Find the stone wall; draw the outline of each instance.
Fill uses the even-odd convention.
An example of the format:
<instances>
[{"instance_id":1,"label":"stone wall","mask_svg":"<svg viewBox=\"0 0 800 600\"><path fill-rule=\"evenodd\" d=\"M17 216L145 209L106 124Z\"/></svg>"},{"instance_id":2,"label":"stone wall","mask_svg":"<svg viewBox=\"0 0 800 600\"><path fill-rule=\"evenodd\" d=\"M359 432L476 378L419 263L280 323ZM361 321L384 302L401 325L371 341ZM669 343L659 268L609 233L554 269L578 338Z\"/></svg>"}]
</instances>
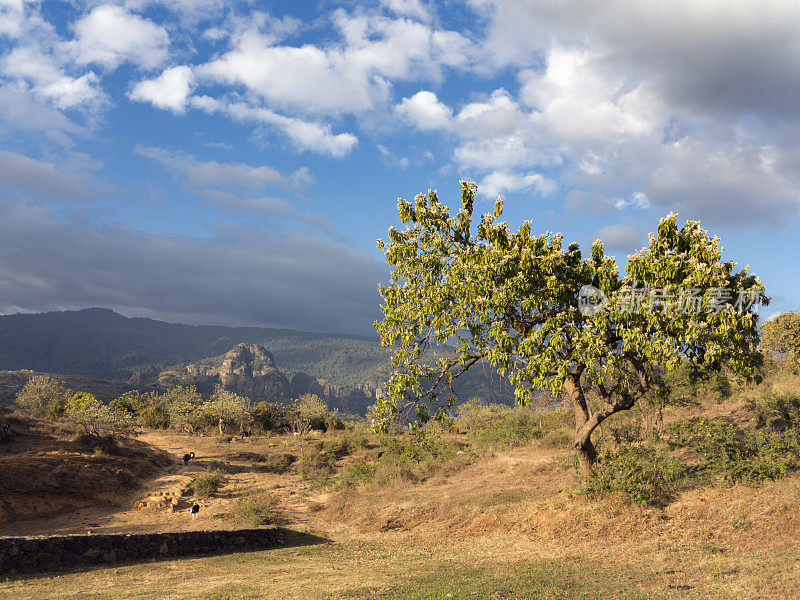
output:
<instances>
[{"instance_id":1,"label":"stone wall","mask_svg":"<svg viewBox=\"0 0 800 600\"><path fill-rule=\"evenodd\" d=\"M0 575L39 572L57 569L82 567L92 565L151 559L252 550L273 547L283 543L287 532L279 528L172 532L168 533L74 535L27 537L0 537Z\"/></svg>"}]
</instances>

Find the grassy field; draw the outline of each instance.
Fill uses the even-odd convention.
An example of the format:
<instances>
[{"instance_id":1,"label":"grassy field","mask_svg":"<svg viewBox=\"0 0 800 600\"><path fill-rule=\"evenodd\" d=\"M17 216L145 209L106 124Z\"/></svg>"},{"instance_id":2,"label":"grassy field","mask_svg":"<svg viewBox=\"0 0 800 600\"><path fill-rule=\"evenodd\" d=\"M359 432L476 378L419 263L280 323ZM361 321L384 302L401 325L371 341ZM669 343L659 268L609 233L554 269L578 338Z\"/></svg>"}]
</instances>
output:
<instances>
[{"instance_id":1,"label":"grassy field","mask_svg":"<svg viewBox=\"0 0 800 600\"><path fill-rule=\"evenodd\" d=\"M457 419L462 434L439 430L425 434L376 435L359 426L300 437L276 434L246 438L219 435L193 436L166 430L141 432L138 443L173 457L171 464L119 505L54 515L34 521L0 523L0 533L164 531L238 528L255 518L300 532L283 547L263 551L111 566L69 573L0 577L0 599L203 599L207 600L361 598L703 599L800 598L800 474L795 469L774 480L724 483L714 472L676 488L662 503L638 504L615 492L599 498L585 495L570 465L569 414L562 411L524 412L489 406ZM698 414L751 428L753 405L745 396L668 411L665 425ZM16 436L5 452L5 460L44 465L55 460L55 431L37 437L18 420ZM203 507L196 523L183 514L204 477L215 477L215 488L198 499ZM69 446L77 465L120 459ZM610 437L628 432L639 417L631 413L602 435ZM670 452L690 465L697 463L696 452L681 445ZM190 448L198 456L186 466L178 458ZM181 510L170 510L172 498ZM645 444L647 436L631 444Z\"/></svg>"},{"instance_id":2,"label":"grassy field","mask_svg":"<svg viewBox=\"0 0 800 600\"><path fill-rule=\"evenodd\" d=\"M47 576L21 577L0 583L0 595L17 599L155 599L252 600L270 598L314 599L335 598L438 599L446 598L617 599L623 600L689 598L723 599L772 597L770 587L779 582L756 578L744 586L738 574L745 570L755 574L764 569L765 556L726 556L700 550L690 556L626 557L615 552L606 564L578 554L553 555L553 549L541 549L523 544L508 545L501 539L482 539L443 544L400 543L386 540L333 542L265 551L94 569L82 572Z\"/></svg>"}]
</instances>

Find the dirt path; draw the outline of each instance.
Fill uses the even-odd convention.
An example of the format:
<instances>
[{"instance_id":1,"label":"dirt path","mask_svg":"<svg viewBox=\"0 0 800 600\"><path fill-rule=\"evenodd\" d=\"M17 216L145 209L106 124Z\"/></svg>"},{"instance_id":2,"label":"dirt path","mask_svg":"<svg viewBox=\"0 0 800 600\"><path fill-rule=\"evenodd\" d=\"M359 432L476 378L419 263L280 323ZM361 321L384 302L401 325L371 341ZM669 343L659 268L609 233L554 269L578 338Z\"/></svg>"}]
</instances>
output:
<instances>
[{"instance_id":1,"label":"dirt path","mask_svg":"<svg viewBox=\"0 0 800 600\"><path fill-rule=\"evenodd\" d=\"M306 529L312 526L311 514L320 507L319 497L310 493L295 467L281 474L256 471L253 457L276 453L300 454L295 441L282 438L255 444L239 442L231 443L220 442L217 438L178 435L170 432L151 431L140 434L138 440L169 453L172 462L156 476L146 481L134 492L121 496L112 503L104 503L52 517L19 521L2 525L0 534L9 536L54 534L132 532L226 529L247 524L236 523L232 516L241 498L268 494L272 497L283 522ZM200 474L213 471L219 467L226 473L218 493L213 498L199 498L191 488L191 481ZM191 520L188 510L196 501L202 507L196 521ZM197 457L185 466L181 457L191 450Z\"/></svg>"}]
</instances>

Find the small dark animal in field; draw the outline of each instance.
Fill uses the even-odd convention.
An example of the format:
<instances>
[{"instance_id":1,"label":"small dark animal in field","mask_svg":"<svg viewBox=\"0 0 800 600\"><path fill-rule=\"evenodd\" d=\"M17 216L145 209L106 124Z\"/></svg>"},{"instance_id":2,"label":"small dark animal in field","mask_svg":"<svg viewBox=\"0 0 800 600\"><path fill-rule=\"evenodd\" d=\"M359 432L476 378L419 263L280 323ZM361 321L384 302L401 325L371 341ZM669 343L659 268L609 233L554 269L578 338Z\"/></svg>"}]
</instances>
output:
<instances>
[{"instance_id":1,"label":"small dark animal in field","mask_svg":"<svg viewBox=\"0 0 800 600\"><path fill-rule=\"evenodd\" d=\"M458 427L457 427L454 426L449 429L449 433L452 434L460 434L461 432Z\"/></svg>"},{"instance_id":2,"label":"small dark animal in field","mask_svg":"<svg viewBox=\"0 0 800 600\"><path fill-rule=\"evenodd\" d=\"M196 521L195 520L200 509L200 505L198 504L194 504L189 510L190 513L192 517L192 521Z\"/></svg>"},{"instance_id":3,"label":"small dark animal in field","mask_svg":"<svg viewBox=\"0 0 800 600\"><path fill-rule=\"evenodd\" d=\"M186 466L190 460L195 458L195 456L194 452L186 453L183 457L183 461Z\"/></svg>"},{"instance_id":4,"label":"small dark animal in field","mask_svg":"<svg viewBox=\"0 0 800 600\"><path fill-rule=\"evenodd\" d=\"M0 431L0 443L6 444L11 442L11 439L14 433L11 428L10 424L6 423Z\"/></svg>"}]
</instances>

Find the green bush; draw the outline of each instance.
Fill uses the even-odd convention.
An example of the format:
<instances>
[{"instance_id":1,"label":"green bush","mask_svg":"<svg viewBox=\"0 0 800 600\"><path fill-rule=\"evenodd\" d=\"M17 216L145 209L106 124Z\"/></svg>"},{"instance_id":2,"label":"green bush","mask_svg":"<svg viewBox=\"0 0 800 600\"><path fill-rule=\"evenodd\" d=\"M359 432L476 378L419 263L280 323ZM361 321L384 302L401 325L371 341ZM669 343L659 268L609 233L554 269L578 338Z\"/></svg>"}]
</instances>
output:
<instances>
[{"instance_id":1,"label":"green bush","mask_svg":"<svg viewBox=\"0 0 800 600\"><path fill-rule=\"evenodd\" d=\"M343 470L337 477L336 482L336 486L340 488L345 487L354 487L370 481L374 478L377 468L375 464L371 464L360 462L349 466Z\"/></svg>"},{"instance_id":2,"label":"green bush","mask_svg":"<svg viewBox=\"0 0 800 600\"><path fill-rule=\"evenodd\" d=\"M253 427L262 432L275 431L282 431L288 429L290 425L287 416L285 407L277 403L259 402L252 409Z\"/></svg>"},{"instance_id":3,"label":"green bush","mask_svg":"<svg viewBox=\"0 0 800 600\"><path fill-rule=\"evenodd\" d=\"M782 478L796 465L800 449L797 429L791 428L781 431L769 426L753 431L741 431L731 424L720 422L713 422L705 418L695 418L673 426L670 430L670 441L673 445L689 447L697 454L701 461L701 467L707 471L709 475L721 477L727 483L755 483Z\"/></svg>"},{"instance_id":4,"label":"green bush","mask_svg":"<svg viewBox=\"0 0 800 600\"><path fill-rule=\"evenodd\" d=\"M118 414L123 415L132 420L137 420L142 409L147 406L144 395L137 391L133 390L122 395L112 400L109 404L109 409Z\"/></svg>"},{"instance_id":5,"label":"green bush","mask_svg":"<svg viewBox=\"0 0 800 600\"><path fill-rule=\"evenodd\" d=\"M638 446L622 445L614 450L601 452L593 473L582 481L582 492L590 496L602 497L612 493L620 493L631 502L642 504L657 504L665 501L674 494L678 483L685 473L685 468L678 460L670 457L664 452L649 446Z\"/></svg>"},{"instance_id":6,"label":"green bush","mask_svg":"<svg viewBox=\"0 0 800 600\"><path fill-rule=\"evenodd\" d=\"M141 409L136 420L141 426L153 429L166 429L170 427L170 418L169 413L164 405L157 403L152 403Z\"/></svg>"},{"instance_id":7,"label":"green bush","mask_svg":"<svg viewBox=\"0 0 800 600\"><path fill-rule=\"evenodd\" d=\"M237 521L247 523L251 528L255 528L275 522L276 518L276 513L277 501L274 496L266 495L255 497L251 497L240 499L236 505L234 511L234 515Z\"/></svg>"},{"instance_id":8,"label":"green bush","mask_svg":"<svg viewBox=\"0 0 800 600\"><path fill-rule=\"evenodd\" d=\"M224 479L224 475L221 469L216 469L215 471L202 474L195 477L191 484L192 489L201 497L206 498L216 494Z\"/></svg>"},{"instance_id":9,"label":"green bush","mask_svg":"<svg viewBox=\"0 0 800 600\"><path fill-rule=\"evenodd\" d=\"M330 411L325 401L315 395L307 394L293 401L286 411L287 418L292 431L304 434L311 430L326 431L330 429L344 429L344 424L335 411Z\"/></svg>"},{"instance_id":10,"label":"green bush","mask_svg":"<svg viewBox=\"0 0 800 600\"><path fill-rule=\"evenodd\" d=\"M56 418L63 414L69 398L69 392L59 381L44 375L34 375L29 378L24 386L18 393L16 397L16 405L21 411L34 417L47 418Z\"/></svg>"},{"instance_id":11,"label":"green bush","mask_svg":"<svg viewBox=\"0 0 800 600\"><path fill-rule=\"evenodd\" d=\"M543 438L549 431L560 430L567 433L570 426L567 411L555 409L512 407L501 405L491 405L485 406L475 403L468 403L458 407L458 417L455 422L459 429L467 431L468 439L478 449L492 446L506 448L524 445Z\"/></svg>"}]
</instances>

